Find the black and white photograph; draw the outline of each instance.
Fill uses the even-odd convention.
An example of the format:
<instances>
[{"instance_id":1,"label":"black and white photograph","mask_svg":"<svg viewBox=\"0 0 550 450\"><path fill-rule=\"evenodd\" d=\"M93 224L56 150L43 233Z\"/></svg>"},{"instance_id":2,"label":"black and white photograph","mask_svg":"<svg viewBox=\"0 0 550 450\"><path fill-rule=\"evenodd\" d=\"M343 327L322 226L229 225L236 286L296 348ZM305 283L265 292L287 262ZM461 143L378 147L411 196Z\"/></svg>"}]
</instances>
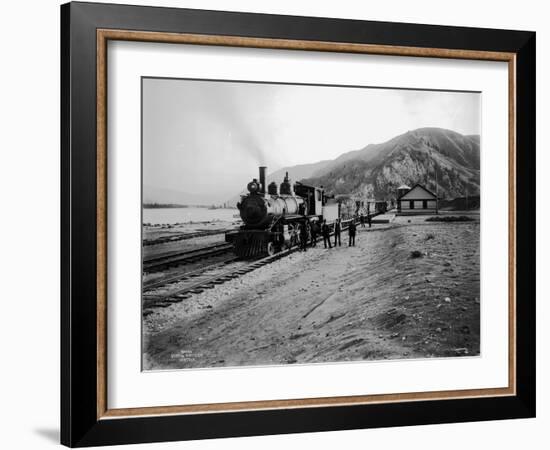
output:
<instances>
[{"instance_id":1,"label":"black and white photograph","mask_svg":"<svg viewBox=\"0 0 550 450\"><path fill-rule=\"evenodd\" d=\"M142 370L158 370L350 362L405 359L473 357L480 355L480 201L481 93L475 92L189 79L143 78L142 86Z\"/></svg>"}]
</instances>

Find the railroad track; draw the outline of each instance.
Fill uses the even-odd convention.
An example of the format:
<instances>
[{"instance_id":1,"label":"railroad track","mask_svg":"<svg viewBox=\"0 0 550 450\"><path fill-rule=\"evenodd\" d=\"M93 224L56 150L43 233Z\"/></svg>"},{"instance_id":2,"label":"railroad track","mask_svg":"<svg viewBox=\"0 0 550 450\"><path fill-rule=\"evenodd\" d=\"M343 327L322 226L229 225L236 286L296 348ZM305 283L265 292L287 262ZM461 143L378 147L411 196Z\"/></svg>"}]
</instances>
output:
<instances>
[{"instance_id":1,"label":"railroad track","mask_svg":"<svg viewBox=\"0 0 550 450\"><path fill-rule=\"evenodd\" d=\"M236 261L240 258L236 256L231 256L226 259L205 267L198 268L194 270L176 274L171 276L163 277L148 281L143 283L143 292L145 293L149 291L182 281L193 278L199 277L207 271L214 270Z\"/></svg>"},{"instance_id":2,"label":"railroad track","mask_svg":"<svg viewBox=\"0 0 550 450\"><path fill-rule=\"evenodd\" d=\"M151 314L154 308L160 308L169 306L189 298L194 294L200 293L238 277L279 259L299 250L299 247L295 246L270 256L264 257L241 265L237 267L232 267L225 270L219 270L226 262L178 275L172 278L160 280L144 285L144 293L142 297L142 311L144 316ZM169 284L177 283L187 281L187 282L175 289L158 292L149 292L157 288L161 288ZM342 231L347 230L349 221L343 221ZM323 241L321 237L318 237L317 242ZM231 262L238 260L238 258L234 258ZM330 234L333 236L334 232Z\"/></svg>"},{"instance_id":3,"label":"railroad track","mask_svg":"<svg viewBox=\"0 0 550 450\"><path fill-rule=\"evenodd\" d=\"M144 260L142 270L148 273L162 270L168 268L190 263L220 255L232 251L234 245L224 242L209 246L181 252L172 252L159 255Z\"/></svg>"},{"instance_id":4,"label":"railroad track","mask_svg":"<svg viewBox=\"0 0 550 450\"><path fill-rule=\"evenodd\" d=\"M194 274L190 273L186 279L184 274L179 281L188 281L180 287L163 292L152 293L145 292L142 297L143 315L147 315L151 313L154 308L166 307L189 298L194 294L200 293L238 277L279 259L299 249L296 246L271 256L264 257L241 265L223 270L212 270L209 268L201 273Z\"/></svg>"},{"instance_id":5,"label":"railroad track","mask_svg":"<svg viewBox=\"0 0 550 450\"><path fill-rule=\"evenodd\" d=\"M174 235L169 236L165 236L154 239L144 239L143 244L145 246L155 245L162 244L170 242L176 242L181 240L185 240L193 238L222 234L230 230L228 228L223 230L208 230L196 232L188 233L182 233Z\"/></svg>"}]
</instances>

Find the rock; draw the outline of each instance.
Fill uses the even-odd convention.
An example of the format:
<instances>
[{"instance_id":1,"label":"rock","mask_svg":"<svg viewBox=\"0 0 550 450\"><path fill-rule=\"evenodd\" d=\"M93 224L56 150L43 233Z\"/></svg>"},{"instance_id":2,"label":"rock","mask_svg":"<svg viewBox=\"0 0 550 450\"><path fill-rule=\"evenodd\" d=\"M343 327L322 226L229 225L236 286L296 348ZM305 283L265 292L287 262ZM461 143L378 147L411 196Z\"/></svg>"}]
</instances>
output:
<instances>
[{"instance_id":1,"label":"rock","mask_svg":"<svg viewBox=\"0 0 550 450\"><path fill-rule=\"evenodd\" d=\"M445 297L444 301L448 303L452 302L450 301L452 300L448 297Z\"/></svg>"},{"instance_id":2,"label":"rock","mask_svg":"<svg viewBox=\"0 0 550 450\"><path fill-rule=\"evenodd\" d=\"M436 308L439 309L443 306L442 305L440 302L439 304L437 304Z\"/></svg>"},{"instance_id":3,"label":"rock","mask_svg":"<svg viewBox=\"0 0 550 450\"><path fill-rule=\"evenodd\" d=\"M457 348L453 350L457 356L467 355L469 353L467 348Z\"/></svg>"},{"instance_id":4,"label":"rock","mask_svg":"<svg viewBox=\"0 0 550 450\"><path fill-rule=\"evenodd\" d=\"M437 329L436 327L436 332L441 333L442 331L442 330L439 326Z\"/></svg>"},{"instance_id":5,"label":"rock","mask_svg":"<svg viewBox=\"0 0 550 450\"><path fill-rule=\"evenodd\" d=\"M404 336L402 337L402 341L404 341L408 338L405 336Z\"/></svg>"}]
</instances>

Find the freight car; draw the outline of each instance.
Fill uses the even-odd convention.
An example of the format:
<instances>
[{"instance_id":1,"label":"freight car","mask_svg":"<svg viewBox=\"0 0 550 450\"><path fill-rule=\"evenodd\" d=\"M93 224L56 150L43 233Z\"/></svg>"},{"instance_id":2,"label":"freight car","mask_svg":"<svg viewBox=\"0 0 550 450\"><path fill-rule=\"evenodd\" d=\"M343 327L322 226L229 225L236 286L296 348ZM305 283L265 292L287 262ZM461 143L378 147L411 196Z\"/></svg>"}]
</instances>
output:
<instances>
[{"instance_id":1,"label":"freight car","mask_svg":"<svg viewBox=\"0 0 550 450\"><path fill-rule=\"evenodd\" d=\"M335 203L330 204L322 187L316 187L297 182L292 185L287 172L279 187L276 182L270 183L266 191L266 167L259 167L259 179L254 178L247 186L248 194L242 196L240 201L237 205L243 224L239 230L226 233L226 241L233 243L235 252L239 257L250 257L266 255L272 255L284 249L300 244L302 226L306 227L306 231L309 235L309 227L314 222L320 223L324 220L331 223L339 217L339 205Z\"/></svg>"}]
</instances>

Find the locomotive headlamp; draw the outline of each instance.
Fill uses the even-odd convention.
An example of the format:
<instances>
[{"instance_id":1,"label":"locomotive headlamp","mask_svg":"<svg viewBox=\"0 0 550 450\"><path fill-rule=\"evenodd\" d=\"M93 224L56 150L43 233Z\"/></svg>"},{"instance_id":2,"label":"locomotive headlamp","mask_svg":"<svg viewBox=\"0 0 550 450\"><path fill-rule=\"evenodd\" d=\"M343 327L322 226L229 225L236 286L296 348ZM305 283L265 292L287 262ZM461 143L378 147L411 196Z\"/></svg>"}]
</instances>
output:
<instances>
[{"instance_id":1,"label":"locomotive headlamp","mask_svg":"<svg viewBox=\"0 0 550 450\"><path fill-rule=\"evenodd\" d=\"M253 179L252 181L248 183L247 188L250 193L255 193L259 192L260 188L260 186L257 180L258 179Z\"/></svg>"}]
</instances>

